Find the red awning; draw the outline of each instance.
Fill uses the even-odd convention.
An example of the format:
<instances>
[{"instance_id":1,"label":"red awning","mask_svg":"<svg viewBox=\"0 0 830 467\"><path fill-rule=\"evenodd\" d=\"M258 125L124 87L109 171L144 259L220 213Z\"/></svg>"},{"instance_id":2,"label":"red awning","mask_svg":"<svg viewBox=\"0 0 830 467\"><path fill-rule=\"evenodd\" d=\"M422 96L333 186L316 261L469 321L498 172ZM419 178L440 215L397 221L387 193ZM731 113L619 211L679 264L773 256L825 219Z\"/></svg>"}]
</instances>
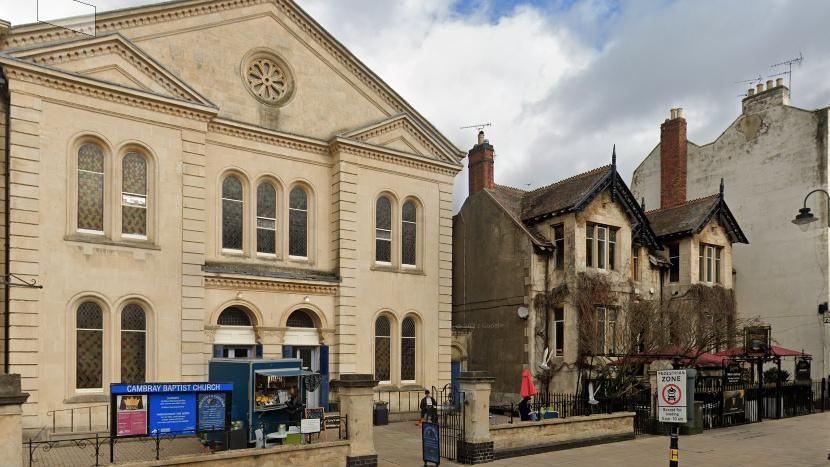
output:
<instances>
[{"instance_id":1,"label":"red awning","mask_svg":"<svg viewBox=\"0 0 830 467\"><path fill-rule=\"evenodd\" d=\"M802 356L811 356L805 352L793 350L773 345L771 349L770 355L777 357ZM745 347L737 347L716 353L715 355L723 357L735 356L739 356L747 354Z\"/></svg>"}]
</instances>

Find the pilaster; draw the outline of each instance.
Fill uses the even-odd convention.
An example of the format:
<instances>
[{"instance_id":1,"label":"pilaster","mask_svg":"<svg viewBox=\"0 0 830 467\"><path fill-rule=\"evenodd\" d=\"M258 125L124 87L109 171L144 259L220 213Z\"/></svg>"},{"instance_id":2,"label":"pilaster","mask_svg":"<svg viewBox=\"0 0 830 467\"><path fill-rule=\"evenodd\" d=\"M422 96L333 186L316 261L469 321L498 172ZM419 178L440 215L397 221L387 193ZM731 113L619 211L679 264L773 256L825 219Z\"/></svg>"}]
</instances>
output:
<instances>
[{"instance_id":1,"label":"pilaster","mask_svg":"<svg viewBox=\"0 0 830 467\"><path fill-rule=\"evenodd\" d=\"M453 183L439 183L439 244L438 259L439 263L438 274L439 288L438 321L439 344L438 353L438 387L442 387L451 381L452 337L452 227L453 205Z\"/></svg>"}]
</instances>

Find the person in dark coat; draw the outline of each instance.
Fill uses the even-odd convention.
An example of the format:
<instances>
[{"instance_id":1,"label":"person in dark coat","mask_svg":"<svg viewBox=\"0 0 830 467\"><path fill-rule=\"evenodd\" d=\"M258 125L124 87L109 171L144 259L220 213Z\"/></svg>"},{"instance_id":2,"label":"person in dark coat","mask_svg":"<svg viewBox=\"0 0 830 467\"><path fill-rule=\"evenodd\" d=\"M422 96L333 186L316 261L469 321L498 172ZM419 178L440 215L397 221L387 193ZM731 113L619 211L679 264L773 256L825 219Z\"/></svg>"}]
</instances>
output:
<instances>
[{"instance_id":1,"label":"person in dark coat","mask_svg":"<svg viewBox=\"0 0 830 467\"><path fill-rule=\"evenodd\" d=\"M518 408L520 416L521 421L532 421L531 413L532 409L530 401L532 399L529 397L524 397L520 403L518 404Z\"/></svg>"},{"instance_id":2,"label":"person in dark coat","mask_svg":"<svg viewBox=\"0 0 830 467\"><path fill-rule=\"evenodd\" d=\"M301 419L302 419L304 406L298 389L296 386L292 386L289 390L289 399L287 402L286 407L288 412L290 424L299 426Z\"/></svg>"},{"instance_id":3,"label":"person in dark coat","mask_svg":"<svg viewBox=\"0 0 830 467\"><path fill-rule=\"evenodd\" d=\"M430 390L425 390L425 396L421 399L420 404L420 419L417 425L419 425L427 420L427 416L430 422L436 423L437 417L437 405L436 401L430 394Z\"/></svg>"}]
</instances>

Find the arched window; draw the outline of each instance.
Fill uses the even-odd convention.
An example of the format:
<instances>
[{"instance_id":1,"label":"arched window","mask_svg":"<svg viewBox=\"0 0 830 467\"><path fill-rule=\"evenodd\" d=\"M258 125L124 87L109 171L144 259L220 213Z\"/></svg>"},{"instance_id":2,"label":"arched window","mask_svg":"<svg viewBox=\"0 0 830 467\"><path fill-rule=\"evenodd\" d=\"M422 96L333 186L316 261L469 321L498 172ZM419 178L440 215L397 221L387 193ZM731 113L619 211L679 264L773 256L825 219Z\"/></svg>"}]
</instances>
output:
<instances>
[{"instance_id":1,"label":"arched window","mask_svg":"<svg viewBox=\"0 0 830 467\"><path fill-rule=\"evenodd\" d=\"M380 196L376 202L376 211L375 226L376 230L375 243L375 261L379 263L390 264L391 260L392 218L392 208L390 199L385 196Z\"/></svg>"},{"instance_id":2,"label":"arched window","mask_svg":"<svg viewBox=\"0 0 830 467\"><path fill-rule=\"evenodd\" d=\"M276 254L276 217L277 213L276 202L276 191L273 185L267 182L259 183L257 190L257 253Z\"/></svg>"},{"instance_id":3,"label":"arched window","mask_svg":"<svg viewBox=\"0 0 830 467\"><path fill-rule=\"evenodd\" d=\"M401 261L403 266L416 266L417 260L417 205L410 200L405 202L402 208L402 240Z\"/></svg>"},{"instance_id":4,"label":"arched window","mask_svg":"<svg viewBox=\"0 0 830 467\"><path fill-rule=\"evenodd\" d=\"M146 382L146 333L147 329L146 322L146 315L144 310L139 304L128 304L121 313L121 383L132 384Z\"/></svg>"},{"instance_id":5,"label":"arched window","mask_svg":"<svg viewBox=\"0 0 830 467\"><path fill-rule=\"evenodd\" d=\"M407 317L402 321L401 340L401 381L415 381L416 377L416 321L411 317Z\"/></svg>"},{"instance_id":6,"label":"arched window","mask_svg":"<svg viewBox=\"0 0 830 467\"><path fill-rule=\"evenodd\" d=\"M85 143L78 150L78 188L77 211L77 230L89 233L104 233L104 189L105 185L104 168L105 164L103 149L99 145L92 143Z\"/></svg>"},{"instance_id":7,"label":"arched window","mask_svg":"<svg viewBox=\"0 0 830 467\"><path fill-rule=\"evenodd\" d=\"M147 162L144 156L136 152L128 152L122 160L122 235L147 239Z\"/></svg>"},{"instance_id":8,"label":"arched window","mask_svg":"<svg viewBox=\"0 0 830 467\"><path fill-rule=\"evenodd\" d=\"M243 186L239 178L233 175L229 175L224 180L222 186L222 248L232 250L242 250L243 246Z\"/></svg>"},{"instance_id":9,"label":"arched window","mask_svg":"<svg viewBox=\"0 0 830 467\"><path fill-rule=\"evenodd\" d=\"M304 258L308 257L308 196L305 190L301 187L296 187L290 191L289 200L289 256Z\"/></svg>"},{"instance_id":10,"label":"arched window","mask_svg":"<svg viewBox=\"0 0 830 467\"><path fill-rule=\"evenodd\" d=\"M218 324L224 326L245 326L249 327L252 326L250 317L246 311L239 307L231 306L222 311L217 321Z\"/></svg>"},{"instance_id":11,"label":"arched window","mask_svg":"<svg viewBox=\"0 0 830 467\"><path fill-rule=\"evenodd\" d=\"M80 304L76 314L76 389L102 389L103 385L103 313L101 307L95 302L88 301Z\"/></svg>"},{"instance_id":12,"label":"arched window","mask_svg":"<svg viewBox=\"0 0 830 467\"><path fill-rule=\"evenodd\" d=\"M390 381L391 343L391 327L389 318L385 316L380 316L376 319L375 326L375 378L380 381Z\"/></svg>"},{"instance_id":13,"label":"arched window","mask_svg":"<svg viewBox=\"0 0 830 467\"><path fill-rule=\"evenodd\" d=\"M301 309L292 312L289 316L287 320L287 327L300 328L315 328L315 324L308 311Z\"/></svg>"}]
</instances>

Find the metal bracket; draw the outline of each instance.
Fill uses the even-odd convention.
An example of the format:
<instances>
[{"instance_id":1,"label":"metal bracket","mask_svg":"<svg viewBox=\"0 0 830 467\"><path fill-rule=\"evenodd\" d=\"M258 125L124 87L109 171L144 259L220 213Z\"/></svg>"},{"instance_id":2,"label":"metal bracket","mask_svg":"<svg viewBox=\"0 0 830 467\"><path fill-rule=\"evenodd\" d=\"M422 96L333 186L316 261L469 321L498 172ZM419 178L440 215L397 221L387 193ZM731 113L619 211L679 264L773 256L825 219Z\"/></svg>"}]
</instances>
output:
<instances>
[{"instance_id":1,"label":"metal bracket","mask_svg":"<svg viewBox=\"0 0 830 467\"><path fill-rule=\"evenodd\" d=\"M3 282L3 284L12 287L22 287L27 288L42 289L44 286L37 284L37 280L35 279L28 281L22 278L15 274L10 274L7 276L1 275ZM16 280L18 282L13 282Z\"/></svg>"}]
</instances>

